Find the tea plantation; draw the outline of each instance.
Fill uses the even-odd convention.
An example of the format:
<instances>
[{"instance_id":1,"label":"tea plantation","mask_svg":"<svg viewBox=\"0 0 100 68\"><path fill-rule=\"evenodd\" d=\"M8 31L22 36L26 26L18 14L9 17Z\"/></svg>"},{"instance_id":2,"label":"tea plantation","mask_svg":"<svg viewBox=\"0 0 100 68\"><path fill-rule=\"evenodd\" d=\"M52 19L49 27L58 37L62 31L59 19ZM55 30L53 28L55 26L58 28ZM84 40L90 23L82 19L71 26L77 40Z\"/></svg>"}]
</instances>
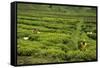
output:
<instances>
[{"instance_id":1,"label":"tea plantation","mask_svg":"<svg viewBox=\"0 0 100 68\"><path fill-rule=\"evenodd\" d=\"M84 61L95 61L96 59L96 37L97 33L96 26L96 8L94 7L78 7L68 6L50 5L46 5L28 4L18 4L17 7L18 7L17 10L17 63L18 65L25 64L30 64L49 63L65 62ZM79 48L80 42L81 41L85 41L85 44L80 47Z\"/></svg>"}]
</instances>

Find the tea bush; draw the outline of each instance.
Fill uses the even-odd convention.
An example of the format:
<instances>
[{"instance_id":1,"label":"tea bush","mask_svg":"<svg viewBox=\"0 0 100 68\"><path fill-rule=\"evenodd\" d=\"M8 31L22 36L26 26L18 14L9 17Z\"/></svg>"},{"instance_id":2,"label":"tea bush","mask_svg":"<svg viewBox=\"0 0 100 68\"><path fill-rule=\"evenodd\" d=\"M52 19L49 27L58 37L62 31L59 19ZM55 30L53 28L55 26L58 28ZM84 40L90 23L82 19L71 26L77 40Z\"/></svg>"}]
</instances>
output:
<instances>
[{"instance_id":1,"label":"tea bush","mask_svg":"<svg viewBox=\"0 0 100 68\"><path fill-rule=\"evenodd\" d=\"M31 4L30 5L24 4L18 4L17 15L17 56L18 60L17 61L19 65L22 64L28 64L47 63L63 62L82 61L89 61L96 60L96 38L97 40L96 31L96 11L92 9L93 8L88 9L85 7L80 7L82 8L77 7L65 6L43 5L39 6L41 5ZM86 50L80 50L78 47L78 42L84 40L85 38L86 42L85 42L87 45L85 49ZM38 30L39 31L35 32L33 30L34 28ZM87 34L87 32L92 32L92 34ZM29 39L24 39L26 37Z\"/></svg>"}]
</instances>

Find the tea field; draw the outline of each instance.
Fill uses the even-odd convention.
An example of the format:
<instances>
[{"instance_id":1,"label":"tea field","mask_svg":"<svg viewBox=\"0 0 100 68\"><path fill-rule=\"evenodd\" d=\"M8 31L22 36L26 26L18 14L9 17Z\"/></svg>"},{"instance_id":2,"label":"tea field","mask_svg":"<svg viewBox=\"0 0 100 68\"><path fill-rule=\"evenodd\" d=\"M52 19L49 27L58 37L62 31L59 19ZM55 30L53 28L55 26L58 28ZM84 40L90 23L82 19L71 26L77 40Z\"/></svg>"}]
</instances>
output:
<instances>
[{"instance_id":1,"label":"tea field","mask_svg":"<svg viewBox=\"0 0 100 68\"><path fill-rule=\"evenodd\" d=\"M96 8L94 7L77 7L69 6L53 5L49 5L25 4L20 4L20 2L17 6L17 63L18 65L25 64L33 64L50 63L65 62L84 61L95 61L96 59L96 39L97 35L96 24ZM80 44L80 43L84 41L85 44L84 45Z\"/></svg>"}]
</instances>

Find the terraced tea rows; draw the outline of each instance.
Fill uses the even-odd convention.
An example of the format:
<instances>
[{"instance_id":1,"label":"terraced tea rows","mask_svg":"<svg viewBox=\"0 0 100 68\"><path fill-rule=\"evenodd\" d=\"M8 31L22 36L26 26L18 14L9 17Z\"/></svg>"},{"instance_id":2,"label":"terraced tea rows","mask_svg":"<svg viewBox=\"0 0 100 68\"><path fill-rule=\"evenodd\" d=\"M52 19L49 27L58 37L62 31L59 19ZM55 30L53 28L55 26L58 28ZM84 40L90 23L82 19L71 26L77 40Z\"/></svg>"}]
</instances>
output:
<instances>
[{"instance_id":1,"label":"terraced tea rows","mask_svg":"<svg viewBox=\"0 0 100 68\"><path fill-rule=\"evenodd\" d=\"M95 8L83 7L82 8L78 7L64 6L46 5L27 4L18 4L17 15L17 49L18 55L17 59L17 63L20 65L21 64L28 64L47 63L62 62L81 61L87 61L96 60L96 12ZM85 40L87 45L88 46L83 49L85 50L80 50L78 42L79 44L80 42L78 41L82 41ZM82 10L79 10L80 9Z\"/></svg>"}]
</instances>

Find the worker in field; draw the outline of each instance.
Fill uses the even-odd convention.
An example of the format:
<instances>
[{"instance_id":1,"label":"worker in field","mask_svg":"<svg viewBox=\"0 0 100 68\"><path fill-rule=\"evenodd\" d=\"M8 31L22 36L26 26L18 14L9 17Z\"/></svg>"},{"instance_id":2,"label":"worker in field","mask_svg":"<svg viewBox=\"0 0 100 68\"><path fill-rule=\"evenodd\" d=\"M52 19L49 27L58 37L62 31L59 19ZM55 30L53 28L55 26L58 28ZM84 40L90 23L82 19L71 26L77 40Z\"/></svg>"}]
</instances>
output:
<instances>
[{"instance_id":1,"label":"worker in field","mask_svg":"<svg viewBox=\"0 0 100 68\"><path fill-rule=\"evenodd\" d=\"M40 33L38 29L34 28L33 27L32 32L37 34Z\"/></svg>"},{"instance_id":2,"label":"worker in field","mask_svg":"<svg viewBox=\"0 0 100 68\"><path fill-rule=\"evenodd\" d=\"M83 40L79 42L78 48L81 50L86 50L86 48L87 44L85 39L83 39Z\"/></svg>"}]
</instances>

